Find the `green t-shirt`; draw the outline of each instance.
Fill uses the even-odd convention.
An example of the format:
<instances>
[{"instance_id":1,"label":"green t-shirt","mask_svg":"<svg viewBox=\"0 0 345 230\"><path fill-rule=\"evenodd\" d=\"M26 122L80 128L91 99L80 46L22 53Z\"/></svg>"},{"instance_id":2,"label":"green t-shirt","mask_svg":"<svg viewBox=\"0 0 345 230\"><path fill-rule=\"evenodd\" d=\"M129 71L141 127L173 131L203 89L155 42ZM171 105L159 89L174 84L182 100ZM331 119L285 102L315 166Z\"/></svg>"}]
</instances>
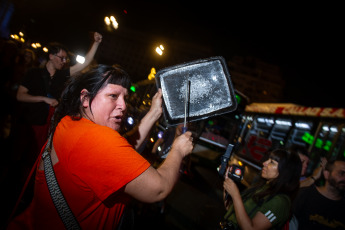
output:
<instances>
[{"instance_id":1,"label":"green t-shirt","mask_svg":"<svg viewBox=\"0 0 345 230\"><path fill-rule=\"evenodd\" d=\"M257 212L261 212L268 218L272 225L272 229L278 226L280 227L284 225L288 219L290 214L291 204L290 199L287 195L283 194L278 194L270 198L266 197L264 202L260 206L253 200L251 196L244 201L244 206L247 213L251 219L255 216ZM234 225L238 226L238 225L233 205L232 204L227 212L224 217L226 220L231 221ZM257 192L261 191L263 189L259 189Z\"/></svg>"}]
</instances>

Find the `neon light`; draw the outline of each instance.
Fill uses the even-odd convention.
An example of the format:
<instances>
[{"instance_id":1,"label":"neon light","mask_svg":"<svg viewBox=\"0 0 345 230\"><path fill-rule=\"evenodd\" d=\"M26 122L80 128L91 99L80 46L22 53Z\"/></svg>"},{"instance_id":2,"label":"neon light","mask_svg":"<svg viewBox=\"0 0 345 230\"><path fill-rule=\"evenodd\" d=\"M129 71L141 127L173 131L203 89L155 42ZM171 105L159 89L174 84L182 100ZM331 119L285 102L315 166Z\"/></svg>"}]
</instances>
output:
<instances>
[{"instance_id":1,"label":"neon light","mask_svg":"<svg viewBox=\"0 0 345 230\"><path fill-rule=\"evenodd\" d=\"M315 143L315 147L320 148L322 148L323 142L321 139L317 138Z\"/></svg>"},{"instance_id":2,"label":"neon light","mask_svg":"<svg viewBox=\"0 0 345 230\"><path fill-rule=\"evenodd\" d=\"M235 94L236 100L237 98L237 102L239 105L241 101L241 97L239 95Z\"/></svg>"},{"instance_id":3,"label":"neon light","mask_svg":"<svg viewBox=\"0 0 345 230\"><path fill-rule=\"evenodd\" d=\"M312 144L314 140L314 137L311 135L309 134L311 133L305 132L303 136L302 135L302 140L309 144Z\"/></svg>"},{"instance_id":4,"label":"neon light","mask_svg":"<svg viewBox=\"0 0 345 230\"><path fill-rule=\"evenodd\" d=\"M321 149L321 148L327 151L329 151L332 145L332 142L330 141L329 140L324 143L320 138L317 138L315 142L315 147ZM301 139L305 142L309 144L312 144L314 140L314 138L310 133L306 132L305 132ZM345 150L344 153L345 155Z\"/></svg>"},{"instance_id":5,"label":"neon light","mask_svg":"<svg viewBox=\"0 0 345 230\"><path fill-rule=\"evenodd\" d=\"M332 142L328 140L327 140L323 148L324 150L329 151L332 145Z\"/></svg>"}]
</instances>

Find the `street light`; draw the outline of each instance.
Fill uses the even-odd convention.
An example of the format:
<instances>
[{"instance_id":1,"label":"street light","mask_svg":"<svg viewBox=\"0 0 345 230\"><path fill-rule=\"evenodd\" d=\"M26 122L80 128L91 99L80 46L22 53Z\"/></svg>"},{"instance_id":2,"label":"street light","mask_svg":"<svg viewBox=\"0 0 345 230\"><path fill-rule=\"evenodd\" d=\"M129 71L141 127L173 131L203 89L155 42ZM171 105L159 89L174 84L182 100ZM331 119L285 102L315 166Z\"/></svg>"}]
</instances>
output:
<instances>
[{"instance_id":1,"label":"street light","mask_svg":"<svg viewBox=\"0 0 345 230\"><path fill-rule=\"evenodd\" d=\"M155 77L156 71L154 67L150 69L152 70L151 71L149 75L148 74L148 79L151 80L153 80Z\"/></svg>"},{"instance_id":2,"label":"street light","mask_svg":"<svg viewBox=\"0 0 345 230\"><path fill-rule=\"evenodd\" d=\"M119 28L118 27L118 23L115 18L114 16L110 16L109 18L107 15L104 19L105 23L109 28L111 26L115 29Z\"/></svg>"},{"instance_id":3,"label":"street light","mask_svg":"<svg viewBox=\"0 0 345 230\"><path fill-rule=\"evenodd\" d=\"M156 47L156 52L160 55L164 54L163 53L164 48L163 45L158 46L160 47Z\"/></svg>"}]
</instances>

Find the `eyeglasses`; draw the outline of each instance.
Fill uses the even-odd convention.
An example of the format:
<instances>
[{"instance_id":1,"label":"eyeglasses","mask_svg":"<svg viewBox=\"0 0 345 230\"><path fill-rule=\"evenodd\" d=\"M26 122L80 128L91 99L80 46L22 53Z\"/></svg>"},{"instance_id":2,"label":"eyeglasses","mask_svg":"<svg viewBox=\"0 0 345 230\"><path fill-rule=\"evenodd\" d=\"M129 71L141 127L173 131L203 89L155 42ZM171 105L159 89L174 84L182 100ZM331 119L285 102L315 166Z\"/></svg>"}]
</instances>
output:
<instances>
[{"instance_id":1,"label":"eyeglasses","mask_svg":"<svg viewBox=\"0 0 345 230\"><path fill-rule=\"evenodd\" d=\"M54 56L59 57L62 62L68 62L69 60L69 58L67 57L61 57L55 54L54 55Z\"/></svg>"}]
</instances>

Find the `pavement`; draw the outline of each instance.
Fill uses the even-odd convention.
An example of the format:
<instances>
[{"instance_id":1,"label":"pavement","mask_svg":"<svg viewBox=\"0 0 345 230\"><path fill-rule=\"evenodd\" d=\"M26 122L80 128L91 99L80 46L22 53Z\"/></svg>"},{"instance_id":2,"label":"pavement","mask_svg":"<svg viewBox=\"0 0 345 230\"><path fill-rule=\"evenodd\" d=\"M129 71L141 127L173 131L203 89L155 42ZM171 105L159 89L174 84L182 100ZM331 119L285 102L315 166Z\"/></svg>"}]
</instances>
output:
<instances>
[{"instance_id":1,"label":"pavement","mask_svg":"<svg viewBox=\"0 0 345 230\"><path fill-rule=\"evenodd\" d=\"M222 185L223 181L218 174L217 169L220 154L204 147L196 145L191 156L191 163L190 172L182 174L176 185L171 193L164 202L160 202L153 204L141 204L144 211L138 214L136 221L136 229L156 229L179 230L214 230L222 217L225 213L222 197L223 189ZM164 205L163 210L161 207Z\"/></svg>"},{"instance_id":2,"label":"pavement","mask_svg":"<svg viewBox=\"0 0 345 230\"><path fill-rule=\"evenodd\" d=\"M144 205L144 209L145 211L140 214L137 220L137 229L145 228L150 229L186 230L196 229L201 230L216 229L217 224L221 218L225 213L225 209L222 200L222 183L217 174L211 169L199 166L193 166L192 171L193 175L190 179L187 175L182 175L171 193L164 202L160 202L155 204ZM163 213L161 207L164 205Z\"/></svg>"}]
</instances>

